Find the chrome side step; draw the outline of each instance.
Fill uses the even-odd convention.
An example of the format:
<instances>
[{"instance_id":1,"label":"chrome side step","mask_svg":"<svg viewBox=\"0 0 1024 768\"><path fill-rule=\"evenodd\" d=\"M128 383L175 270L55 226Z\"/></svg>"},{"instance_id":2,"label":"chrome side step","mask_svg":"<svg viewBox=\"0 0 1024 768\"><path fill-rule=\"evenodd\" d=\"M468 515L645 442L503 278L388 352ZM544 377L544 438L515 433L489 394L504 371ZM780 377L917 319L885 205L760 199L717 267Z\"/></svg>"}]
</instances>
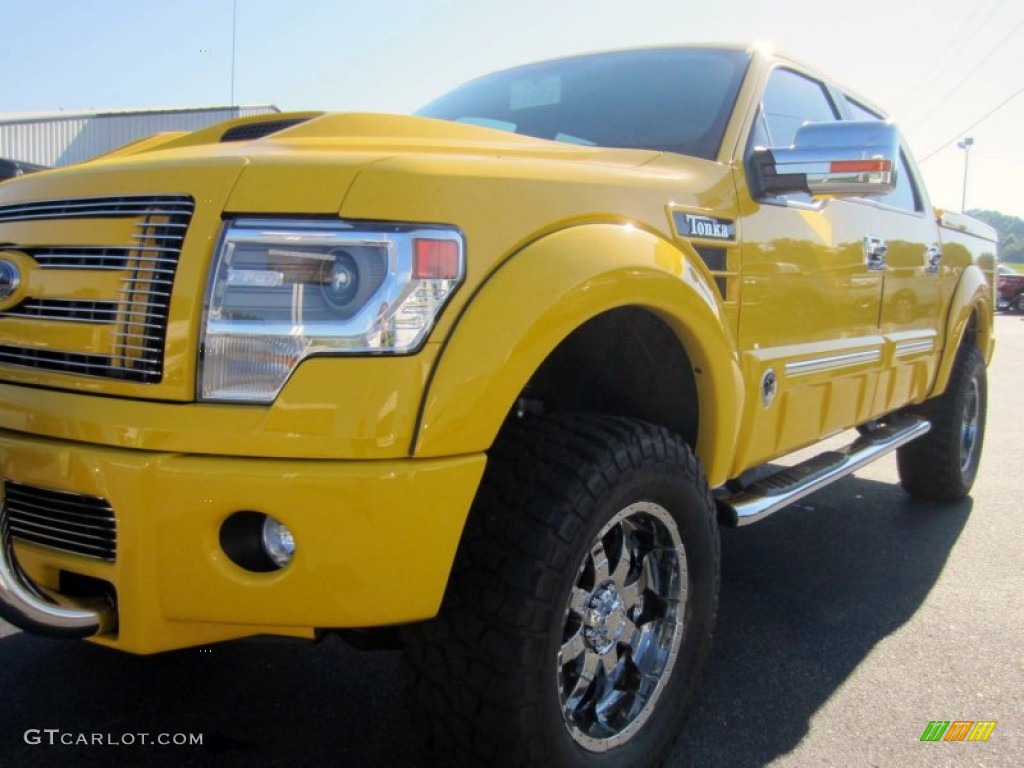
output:
<instances>
[{"instance_id":1,"label":"chrome side step","mask_svg":"<svg viewBox=\"0 0 1024 768\"><path fill-rule=\"evenodd\" d=\"M847 475L928 432L931 426L930 422L916 417L907 417L877 426L844 448L820 454L797 465L779 470L731 494L716 497L720 522L731 527L746 525L761 520L774 512Z\"/></svg>"}]
</instances>

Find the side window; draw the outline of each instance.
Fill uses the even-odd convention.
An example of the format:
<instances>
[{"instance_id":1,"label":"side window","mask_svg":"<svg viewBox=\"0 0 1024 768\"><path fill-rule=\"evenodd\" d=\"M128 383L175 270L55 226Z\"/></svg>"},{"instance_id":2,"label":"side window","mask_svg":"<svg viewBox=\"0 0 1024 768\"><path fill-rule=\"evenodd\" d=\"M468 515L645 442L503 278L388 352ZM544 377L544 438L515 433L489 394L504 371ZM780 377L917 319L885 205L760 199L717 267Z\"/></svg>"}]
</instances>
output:
<instances>
[{"instance_id":1,"label":"side window","mask_svg":"<svg viewBox=\"0 0 1024 768\"><path fill-rule=\"evenodd\" d=\"M909 170L905 155L901 150L897 168L897 185L894 191L888 195L874 196L867 198L898 209L913 212L921 211L920 196L917 191L914 180ZM846 101L853 119L858 120L879 120L884 118L847 97Z\"/></svg>"},{"instance_id":2,"label":"side window","mask_svg":"<svg viewBox=\"0 0 1024 768\"><path fill-rule=\"evenodd\" d=\"M792 145L797 129L806 122L822 122L838 120L837 114L829 96L821 83L786 69L776 69L770 76L762 103L763 129L767 131L768 147L787 147Z\"/></svg>"}]
</instances>

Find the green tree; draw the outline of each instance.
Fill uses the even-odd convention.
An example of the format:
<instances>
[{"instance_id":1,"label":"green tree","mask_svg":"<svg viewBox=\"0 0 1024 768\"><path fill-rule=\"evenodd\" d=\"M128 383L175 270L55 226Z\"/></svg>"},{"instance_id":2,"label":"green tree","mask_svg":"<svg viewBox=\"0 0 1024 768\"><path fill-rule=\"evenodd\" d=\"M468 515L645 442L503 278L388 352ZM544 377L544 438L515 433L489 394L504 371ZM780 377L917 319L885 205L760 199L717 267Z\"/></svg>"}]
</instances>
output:
<instances>
[{"instance_id":1,"label":"green tree","mask_svg":"<svg viewBox=\"0 0 1024 768\"><path fill-rule=\"evenodd\" d=\"M1024 264L1024 219L989 210L973 209L966 213L988 224L997 230L1000 242L999 251L999 261L1020 264Z\"/></svg>"}]
</instances>

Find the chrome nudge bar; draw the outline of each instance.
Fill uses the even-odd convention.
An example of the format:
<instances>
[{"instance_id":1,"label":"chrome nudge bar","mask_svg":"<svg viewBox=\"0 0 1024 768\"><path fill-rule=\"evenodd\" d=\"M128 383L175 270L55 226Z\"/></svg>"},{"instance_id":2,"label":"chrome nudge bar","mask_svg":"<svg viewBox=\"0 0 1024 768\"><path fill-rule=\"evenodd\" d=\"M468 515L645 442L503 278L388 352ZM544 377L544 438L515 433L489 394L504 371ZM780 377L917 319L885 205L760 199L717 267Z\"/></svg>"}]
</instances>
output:
<instances>
[{"instance_id":1,"label":"chrome nudge bar","mask_svg":"<svg viewBox=\"0 0 1024 768\"><path fill-rule=\"evenodd\" d=\"M70 598L45 591L29 579L17 562L9 533L5 509L0 508L0 617L22 630L46 636L62 638L82 638L113 631L117 625L117 616L113 605L102 599L87 600Z\"/></svg>"}]
</instances>

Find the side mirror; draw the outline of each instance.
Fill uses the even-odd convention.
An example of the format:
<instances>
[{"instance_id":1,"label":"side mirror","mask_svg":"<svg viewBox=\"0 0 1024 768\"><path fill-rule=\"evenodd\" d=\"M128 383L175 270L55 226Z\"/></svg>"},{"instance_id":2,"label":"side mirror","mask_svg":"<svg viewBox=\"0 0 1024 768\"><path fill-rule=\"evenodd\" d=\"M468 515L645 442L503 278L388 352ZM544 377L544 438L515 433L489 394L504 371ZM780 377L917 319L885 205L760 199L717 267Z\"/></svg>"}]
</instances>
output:
<instances>
[{"instance_id":1,"label":"side mirror","mask_svg":"<svg viewBox=\"0 0 1024 768\"><path fill-rule=\"evenodd\" d=\"M754 191L761 195L779 195L797 192L829 197L884 195L893 191L896 184L896 171L900 145L898 130L894 124L881 121L842 121L805 124L798 129L792 148L757 148L752 155Z\"/></svg>"}]
</instances>

